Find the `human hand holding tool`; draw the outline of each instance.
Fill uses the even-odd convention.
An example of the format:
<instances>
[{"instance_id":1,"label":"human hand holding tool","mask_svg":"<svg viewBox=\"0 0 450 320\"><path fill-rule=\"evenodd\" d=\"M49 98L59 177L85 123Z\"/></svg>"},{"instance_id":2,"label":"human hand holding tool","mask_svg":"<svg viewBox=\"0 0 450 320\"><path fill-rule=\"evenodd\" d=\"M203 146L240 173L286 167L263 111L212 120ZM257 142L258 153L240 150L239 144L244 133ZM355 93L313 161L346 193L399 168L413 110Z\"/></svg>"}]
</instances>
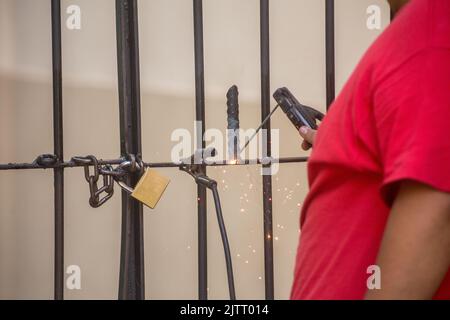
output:
<instances>
[{"instance_id":1,"label":"human hand holding tool","mask_svg":"<svg viewBox=\"0 0 450 320\"><path fill-rule=\"evenodd\" d=\"M302 143L302 149L306 151L307 151L313 147L315 143L316 133L317 135L317 130L315 130L305 126L304 126L300 128L299 132L302 138L304 139Z\"/></svg>"}]
</instances>

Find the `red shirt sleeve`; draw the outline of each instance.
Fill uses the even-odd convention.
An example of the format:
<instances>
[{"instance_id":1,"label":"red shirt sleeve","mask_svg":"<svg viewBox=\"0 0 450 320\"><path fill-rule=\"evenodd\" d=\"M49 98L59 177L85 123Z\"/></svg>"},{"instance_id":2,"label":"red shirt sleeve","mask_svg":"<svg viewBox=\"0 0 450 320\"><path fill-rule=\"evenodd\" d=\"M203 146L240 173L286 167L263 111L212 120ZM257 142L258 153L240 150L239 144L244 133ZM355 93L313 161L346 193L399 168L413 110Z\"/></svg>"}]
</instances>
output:
<instances>
[{"instance_id":1,"label":"red shirt sleeve","mask_svg":"<svg viewBox=\"0 0 450 320\"><path fill-rule=\"evenodd\" d=\"M429 48L416 54L378 82L373 97L374 114L384 176L381 192L384 199L390 206L396 196L400 182L406 180L414 180L428 185L438 190L450 193L450 48Z\"/></svg>"}]
</instances>

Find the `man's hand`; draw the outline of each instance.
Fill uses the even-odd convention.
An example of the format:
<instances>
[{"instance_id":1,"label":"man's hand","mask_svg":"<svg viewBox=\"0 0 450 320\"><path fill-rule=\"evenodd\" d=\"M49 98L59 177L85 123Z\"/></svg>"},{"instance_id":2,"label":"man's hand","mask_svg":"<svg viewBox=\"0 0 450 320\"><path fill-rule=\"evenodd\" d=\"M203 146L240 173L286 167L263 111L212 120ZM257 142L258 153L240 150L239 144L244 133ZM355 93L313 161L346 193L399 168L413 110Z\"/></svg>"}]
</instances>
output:
<instances>
[{"instance_id":1,"label":"man's hand","mask_svg":"<svg viewBox=\"0 0 450 320\"><path fill-rule=\"evenodd\" d=\"M450 264L450 194L439 191L420 183L411 181L403 183L391 211L387 224L378 256L377 264L381 270L381 290L369 290L366 295L366 299L432 299L448 271Z\"/></svg>"},{"instance_id":2,"label":"man's hand","mask_svg":"<svg viewBox=\"0 0 450 320\"><path fill-rule=\"evenodd\" d=\"M302 144L302 149L306 151L312 148L314 144L317 131L309 128L310 127L301 127L299 131L301 133L300 134L304 140Z\"/></svg>"}]
</instances>

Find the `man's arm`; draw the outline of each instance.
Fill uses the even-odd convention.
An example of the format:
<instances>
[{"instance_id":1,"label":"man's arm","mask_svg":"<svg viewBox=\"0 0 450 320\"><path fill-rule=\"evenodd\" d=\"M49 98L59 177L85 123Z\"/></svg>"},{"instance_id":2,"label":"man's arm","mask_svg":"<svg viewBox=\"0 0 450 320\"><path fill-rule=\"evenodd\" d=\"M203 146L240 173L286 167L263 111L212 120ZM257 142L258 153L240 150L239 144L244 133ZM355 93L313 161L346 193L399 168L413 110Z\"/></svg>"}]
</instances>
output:
<instances>
[{"instance_id":1,"label":"man's arm","mask_svg":"<svg viewBox=\"0 0 450 320\"><path fill-rule=\"evenodd\" d=\"M401 187L393 206L386 227L378 257L377 264L381 270L381 290L369 290L366 295L366 299L431 299L438 289L447 272L450 265L450 194L438 191L425 185L414 182L404 182Z\"/></svg>"}]
</instances>

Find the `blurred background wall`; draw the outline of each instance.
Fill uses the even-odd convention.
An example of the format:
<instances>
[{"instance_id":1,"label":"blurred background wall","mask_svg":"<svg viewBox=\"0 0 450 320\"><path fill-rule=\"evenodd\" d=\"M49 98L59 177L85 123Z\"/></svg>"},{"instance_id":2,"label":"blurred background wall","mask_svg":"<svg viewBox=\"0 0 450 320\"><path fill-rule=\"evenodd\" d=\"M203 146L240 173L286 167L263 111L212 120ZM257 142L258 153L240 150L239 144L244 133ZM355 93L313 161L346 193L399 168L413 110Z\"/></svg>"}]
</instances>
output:
<instances>
[{"instance_id":1,"label":"blurred background wall","mask_svg":"<svg viewBox=\"0 0 450 320\"><path fill-rule=\"evenodd\" d=\"M65 154L67 159L76 155L94 154L101 158L115 158L120 155L114 0L63 0L64 122ZM52 113L50 0L0 0L0 163L32 161L40 154L53 152ZM143 153L145 161L170 161L171 134L174 129L185 128L193 132L195 115L192 0L139 0L141 62ZM50 299L53 295L53 171L0 172L0 299ZM204 0L206 111L206 127L226 131L226 91L233 84L240 86L241 128L257 128L260 118L259 0ZM195 299L197 295L197 251L196 188L191 178L175 169L160 170L173 180L156 210L145 209L146 298L151 299ZM117 299L120 244L120 197L117 193L103 208L92 210L88 204L88 188L81 169L66 170L65 210L65 265L79 265L82 272L82 290L65 290L66 299ZM281 86L287 86L306 104L325 110L325 1L309 0L271 0L271 59L272 91ZM237 294L240 299L264 299L264 286L261 177L258 166L233 168L211 168L210 175L219 181L224 214L233 254ZM276 299L287 299L289 295L299 231L299 211L308 189L305 164L285 164L273 178L275 281ZM337 87L338 92L363 53L389 22L389 10L384 0L336 0L336 43ZM209 204L208 260L209 264L209 296L213 299L226 299L228 295L223 251L211 198ZM302 156L299 136L281 112L273 117L273 128L280 128L280 156ZM81 8L81 30L65 29L65 8L74 4ZM369 30L365 24L369 16L366 11L371 4L381 7L381 30Z\"/></svg>"}]
</instances>

